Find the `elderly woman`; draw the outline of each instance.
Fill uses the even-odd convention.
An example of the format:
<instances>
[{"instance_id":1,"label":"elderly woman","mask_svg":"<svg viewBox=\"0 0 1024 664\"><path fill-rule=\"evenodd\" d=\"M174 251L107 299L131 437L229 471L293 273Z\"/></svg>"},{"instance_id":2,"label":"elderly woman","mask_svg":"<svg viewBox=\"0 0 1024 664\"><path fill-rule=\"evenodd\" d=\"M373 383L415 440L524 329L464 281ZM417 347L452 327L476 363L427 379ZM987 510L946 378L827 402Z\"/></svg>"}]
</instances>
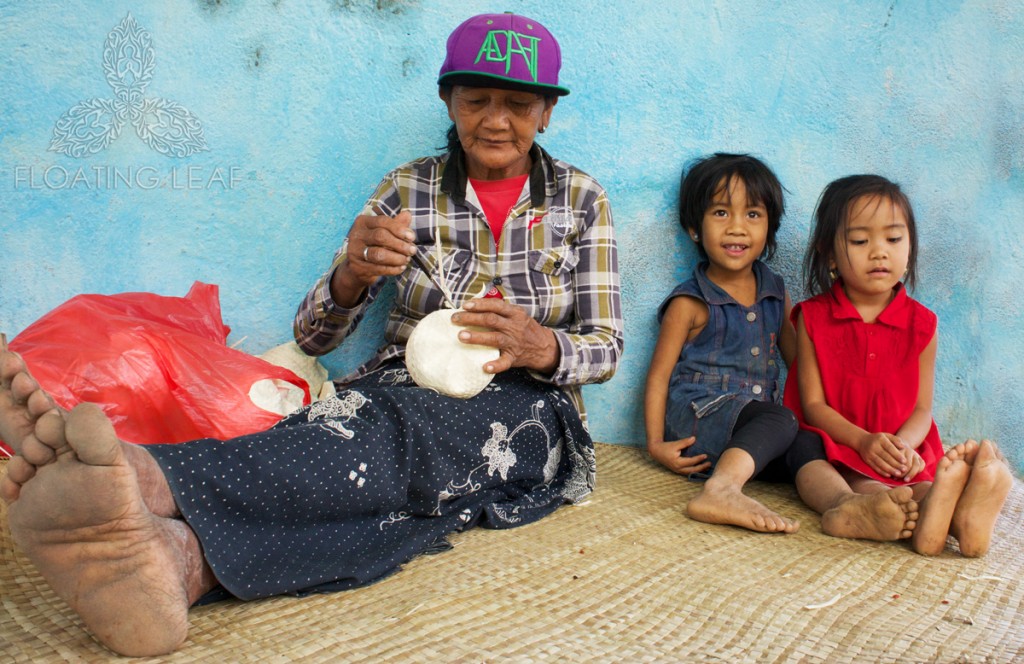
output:
<instances>
[{"instance_id":1,"label":"elderly woman","mask_svg":"<svg viewBox=\"0 0 1024 664\"><path fill-rule=\"evenodd\" d=\"M8 503L12 535L50 584L104 644L125 655L155 655L176 649L187 636L189 605L219 594L244 598L341 590L380 580L416 554L445 548L448 534L477 525L502 529L528 523L591 491L595 471L592 442L584 424L580 385L610 379L622 351L622 332L616 250L606 193L591 177L548 155L533 139L548 126L558 97L569 92L557 84L561 53L553 36L538 22L511 14L473 16L451 34L438 83L452 125L447 153L410 162L389 173L373 193L329 269L303 300L295 320L296 339L310 354L333 350L352 331L389 276L397 279L397 294L386 330L387 345L353 375L339 381L339 395L290 416L268 431L234 440L142 447L121 443L100 409L85 403L67 414L57 411L14 353L0 352L0 436L15 449L0 494ZM482 393L463 401L413 384L403 362L405 343L419 320L448 302L462 308L454 317L461 341L498 350L482 369L495 377Z\"/></svg>"}]
</instances>

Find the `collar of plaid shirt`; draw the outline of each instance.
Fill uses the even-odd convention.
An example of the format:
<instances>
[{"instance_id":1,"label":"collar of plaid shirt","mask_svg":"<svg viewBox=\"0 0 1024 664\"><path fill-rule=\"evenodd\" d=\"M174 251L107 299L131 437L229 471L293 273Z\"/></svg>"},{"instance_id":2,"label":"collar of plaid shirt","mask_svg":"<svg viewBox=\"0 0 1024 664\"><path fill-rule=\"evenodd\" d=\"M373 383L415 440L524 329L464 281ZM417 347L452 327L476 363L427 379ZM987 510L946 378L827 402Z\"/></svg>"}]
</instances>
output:
<instances>
[{"instance_id":1,"label":"collar of plaid shirt","mask_svg":"<svg viewBox=\"0 0 1024 664\"><path fill-rule=\"evenodd\" d=\"M550 187L553 191L548 191L549 187L547 173L554 173L553 161L549 154L535 142L531 147L529 154L532 162L529 178L531 205L535 207L540 207L544 204L546 196L553 196L558 186L552 182ZM458 205L465 205L467 188L468 174L465 164L465 157L461 146L456 146L451 152L440 185L441 191L449 195Z\"/></svg>"}]
</instances>

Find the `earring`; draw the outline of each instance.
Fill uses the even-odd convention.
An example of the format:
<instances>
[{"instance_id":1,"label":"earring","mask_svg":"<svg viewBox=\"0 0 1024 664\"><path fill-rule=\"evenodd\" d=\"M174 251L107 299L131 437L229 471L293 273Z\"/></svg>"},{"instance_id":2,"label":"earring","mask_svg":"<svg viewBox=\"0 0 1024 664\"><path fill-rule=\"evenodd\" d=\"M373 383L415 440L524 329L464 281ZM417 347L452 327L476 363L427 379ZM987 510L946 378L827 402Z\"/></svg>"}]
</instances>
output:
<instances>
[{"instance_id":1,"label":"earring","mask_svg":"<svg viewBox=\"0 0 1024 664\"><path fill-rule=\"evenodd\" d=\"M545 133L546 129L546 127L545 126L541 126L538 131L538 132L542 134Z\"/></svg>"},{"instance_id":2,"label":"earring","mask_svg":"<svg viewBox=\"0 0 1024 664\"><path fill-rule=\"evenodd\" d=\"M834 281L838 278L838 274L835 269L830 269L828 274L831 280Z\"/></svg>"},{"instance_id":3,"label":"earring","mask_svg":"<svg viewBox=\"0 0 1024 664\"><path fill-rule=\"evenodd\" d=\"M698 242L699 240L698 236L695 232L691 232L691 237L694 242Z\"/></svg>"}]
</instances>

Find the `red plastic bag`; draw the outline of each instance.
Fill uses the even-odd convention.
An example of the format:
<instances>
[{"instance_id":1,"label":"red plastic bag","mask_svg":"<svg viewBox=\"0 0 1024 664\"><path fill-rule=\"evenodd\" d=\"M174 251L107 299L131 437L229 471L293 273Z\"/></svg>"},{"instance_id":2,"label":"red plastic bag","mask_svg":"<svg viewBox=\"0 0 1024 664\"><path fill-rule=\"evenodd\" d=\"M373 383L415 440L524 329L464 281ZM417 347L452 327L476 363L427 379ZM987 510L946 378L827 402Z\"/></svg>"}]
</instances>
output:
<instances>
[{"instance_id":1,"label":"red plastic bag","mask_svg":"<svg viewBox=\"0 0 1024 664\"><path fill-rule=\"evenodd\" d=\"M290 371L224 345L229 329L222 323L217 286L195 282L185 298L168 297L147 293L126 293L115 295L78 295L39 319L11 341L8 347L22 356L33 376L61 407L69 409L81 402L96 402L110 418L120 439L135 443L173 443L202 438L227 439L270 428L282 416L255 406L248 395L254 382L266 379L285 381L304 390L304 404L311 402L307 383Z\"/></svg>"}]
</instances>

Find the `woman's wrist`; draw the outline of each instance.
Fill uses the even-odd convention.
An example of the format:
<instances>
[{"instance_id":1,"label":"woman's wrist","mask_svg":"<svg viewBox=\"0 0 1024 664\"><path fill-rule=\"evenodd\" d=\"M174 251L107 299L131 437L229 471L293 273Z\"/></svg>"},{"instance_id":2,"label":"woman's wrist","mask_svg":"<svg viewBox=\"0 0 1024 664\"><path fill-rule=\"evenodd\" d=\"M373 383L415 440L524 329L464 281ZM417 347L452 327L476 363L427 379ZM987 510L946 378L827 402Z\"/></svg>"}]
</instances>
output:
<instances>
[{"instance_id":1,"label":"woman's wrist","mask_svg":"<svg viewBox=\"0 0 1024 664\"><path fill-rule=\"evenodd\" d=\"M553 330L533 321L539 330L537 336L538 342L536 346L536 359L529 368L543 375L552 375L557 369L561 360L560 348Z\"/></svg>"},{"instance_id":2,"label":"woman's wrist","mask_svg":"<svg viewBox=\"0 0 1024 664\"><path fill-rule=\"evenodd\" d=\"M356 278L348 268L347 259L336 268L331 280L330 285L331 298L336 304L344 308L351 308L357 305L361 301L366 290L366 285Z\"/></svg>"}]
</instances>

